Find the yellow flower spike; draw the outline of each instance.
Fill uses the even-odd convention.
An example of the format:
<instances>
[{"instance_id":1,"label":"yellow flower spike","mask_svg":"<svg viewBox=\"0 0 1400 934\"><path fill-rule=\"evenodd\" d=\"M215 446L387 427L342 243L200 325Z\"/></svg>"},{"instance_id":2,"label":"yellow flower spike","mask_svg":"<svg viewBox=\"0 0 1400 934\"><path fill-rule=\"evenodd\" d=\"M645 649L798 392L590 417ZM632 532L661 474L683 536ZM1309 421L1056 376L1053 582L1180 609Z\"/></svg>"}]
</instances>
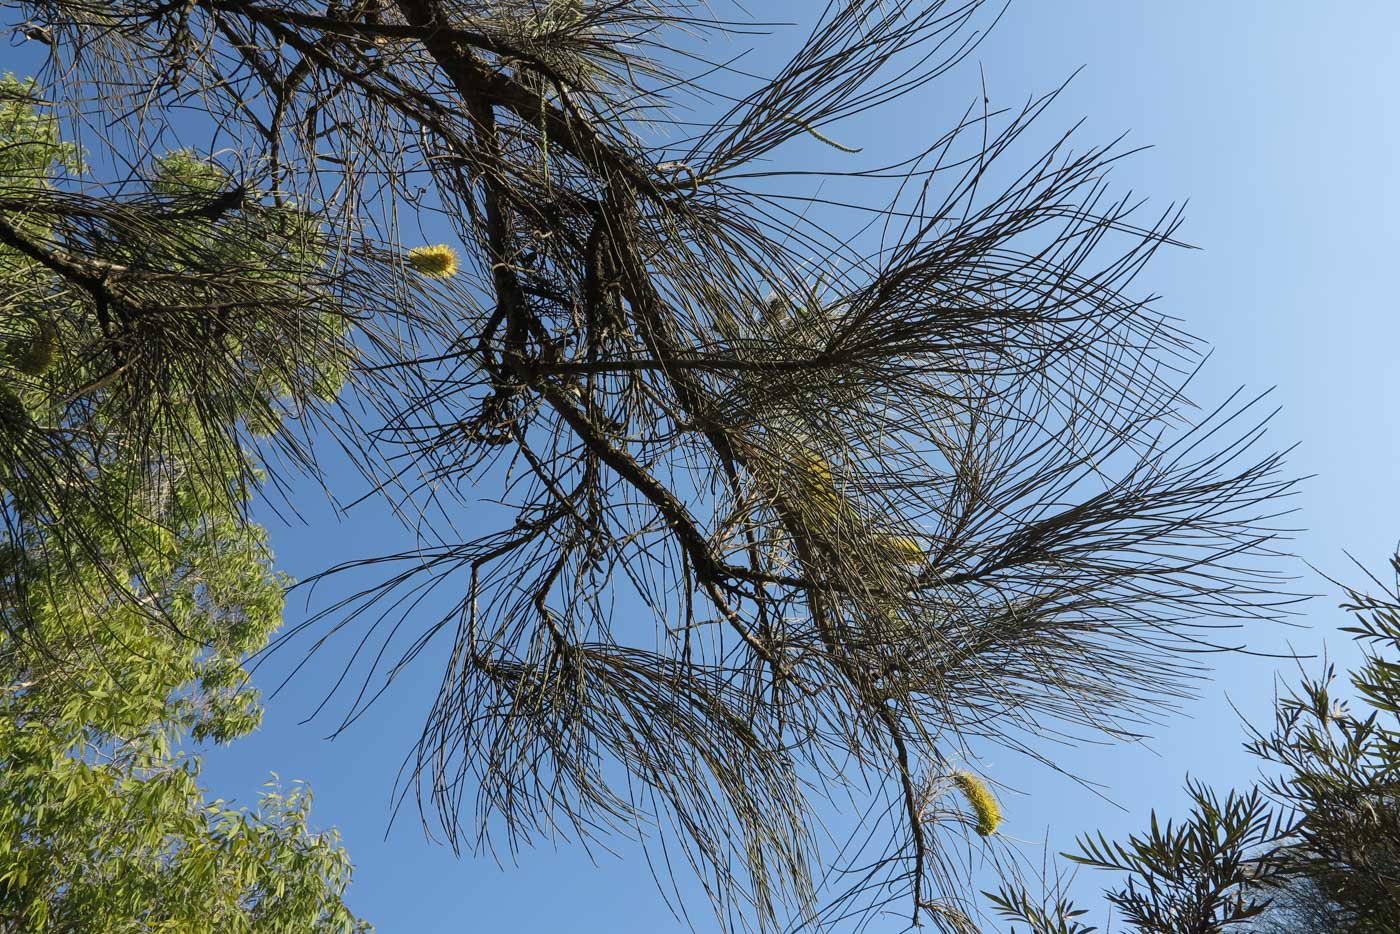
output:
<instances>
[{"instance_id":1,"label":"yellow flower spike","mask_svg":"<svg viewBox=\"0 0 1400 934\"><path fill-rule=\"evenodd\" d=\"M800 449L795 453L794 458L809 506L815 510L818 518L830 522L840 515L842 500L835 487L832 471L828 463L817 455L809 451Z\"/></svg>"},{"instance_id":2,"label":"yellow flower spike","mask_svg":"<svg viewBox=\"0 0 1400 934\"><path fill-rule=\"evenodd\" d=\"M31 340L21 345L13 355L15 368L27 375L35 377L42 376L56 360L59 351L58 330L52 322L44 320L39 323L38 331Z\"/></svg>"},{"instance_id":3,"label":"yellow flower spike","mask_svg":"<svg viewBox=\"0 0 1400 934\"><path fill-rule=\"evenodd\" d=\"M923 548L917 540L911 537L891 534L881 534L876 540L878 546L883 554L889 559L903 564L914 565L922 564L926 559L926 554Z\"/></svg>"},{"instance_id":4,"label":"yellow flower spike","mask_svg":"<svg viewBox=\"0 0 1400 934\"><path fill-rule=\"evenodd\" d=\"M957 771L951 777L953 782L962 794L977 817L976 831L983 836L988 836L996 832L1003 818L999 804L986 784L978 777L967 771Z\"/></svg>"},{"instance_id":5,"label":"yellow flower spike","mask_svg":"<svg viewBox=\"0 0 1400 934\"><path fill-rule=\"evenodd\" d=\"M795 460L811 475L820 480L830 481L832 477L830 468L826 461L810 451L798 450Z\"/></svg>"},{"instance_id":6,"label":"yellow flower spike","mask_svg":"<svg viewBox=\"0 0 1400 934\"><path fill-rule=\"evenodd\" d=\"M444 244L412 248L407 255L408 263L416 271L423 275L435 278L451 278L458 270L458 256L454 249Z\"/></svg>"}]
</instances>

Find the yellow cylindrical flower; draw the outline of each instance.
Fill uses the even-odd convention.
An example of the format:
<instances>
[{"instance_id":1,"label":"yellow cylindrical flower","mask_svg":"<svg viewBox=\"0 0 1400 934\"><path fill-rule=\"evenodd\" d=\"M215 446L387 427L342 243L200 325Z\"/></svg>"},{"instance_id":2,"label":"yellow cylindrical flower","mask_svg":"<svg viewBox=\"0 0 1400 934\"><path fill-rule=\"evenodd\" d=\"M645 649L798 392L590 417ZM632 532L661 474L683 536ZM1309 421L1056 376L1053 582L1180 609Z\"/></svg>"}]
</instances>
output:
<instances>
[{"instance_id":1,"label":"yellow cylindrical flower","mask_svg":"<svg viewBox=\"0 0 1400 934\"><path fill-rule=\"evenodd\" d=\"M37 377L43 375L55 361L59 351L58 330L52 322L43 319L39 324L36 334L29 341L21 343L12 350L14 367L26 375Z\"/></svg>"},{"instance_id":2,"label":"yellow cylindrical flower","mask_svg":"<svg viewBox=\"0 0 1400 934\"><path fill-rule=\"evenodd\" d=\"M413 269L423 275L435 278L449 278L458 272L458 259L456 251L451 247L443 244L412 248L407 254L408 262Z\"/></svg>"},{"instance_id":3,"label":"yellow cylindrical flower","mask_svg":"<svg viewBox=\"0 0 1400 934\"><path fill-rule=\"evenodd\" d=\"M927 559L923 548L917 540L911 537L892 534L883 534L876 537L876 543L882 554L892 561L904 564L916 565L921 564Z\"/></svg>"},{"instance_id":4,"label":"yellow cylindrical flower","mask_svg":"<svg viewBox=\"0 0 1400 934\"><path fill-rule=\"evenodd\" d=\"M952 781L962 794L977 817L976 831L983 836L988 836L996 832L1002 820L1001 810L999 804L986 784L978 777L967 771L959 771L952 774Z\"/></svg>"},{"instance_id":5,"label":"yellow cylindrical flower","mask_svg":"<svg viewBox=\"0 0 1400 934\"><path fill-rule=\"evenodd\" d=\"M799 448L793 454L793 461L796 468L796 479L803 497L802 507L812 511L810 517L827 523L835 521L841 514L843 502L836 488L832 471L829 464L814 452Z\"/></svg>"}]
</instances>

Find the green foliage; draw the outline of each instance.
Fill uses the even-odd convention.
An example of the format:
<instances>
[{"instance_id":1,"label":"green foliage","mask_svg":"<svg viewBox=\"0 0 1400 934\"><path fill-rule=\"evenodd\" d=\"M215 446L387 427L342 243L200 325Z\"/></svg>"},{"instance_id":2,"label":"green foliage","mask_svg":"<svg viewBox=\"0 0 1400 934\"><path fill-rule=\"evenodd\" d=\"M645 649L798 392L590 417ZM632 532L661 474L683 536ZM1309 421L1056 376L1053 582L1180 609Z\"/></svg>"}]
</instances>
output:
<instances>
[{"instance_id":1,"label":"green foliage","mask_svg":"<svg viewBox=\"0 0 1400 934\"><path fill-rule=\"evenodd\" d=\"M166 406L152 422L134 411L121 378L137 368L133 356L154 351L133 341L133 329L116 342L98 319L101 304L58 275L73 254L52 244L62 233L57 219L31 210L10 226L18 245L0 246L0 327L12 343L0 390L0 474L5 532L0 550L0 930L138 932L343 932L368 930L342 903L352 866L335 833L315 833L309 825L310 791L269 789L253 812L206 799L197 758L182 750L184 741L229 742L257 728L262 711L243 661L264 646L281 621L285 579L273 571L264 532L245 520L253 455L197 460L200 447L229 437L230 421L252 421L265 403L291 390L282 373L258 373L258 355L221 339L223 351L254 372L224 408L202 408L193 376L199 347L189 343L190 370L162 384L182 404ZM21 100L33 87L6 79L0 93L0 202L12 206L21 191L48 191L57 172L77 162L46 121ZM237 245L210 218L195 218L185 239L110 242L103 263L125 264L163 249L176 276L174 248L203 238L208 252L188 251L187 262L208 262L213 276L215 262L252 251L247 230ZM225 181L217 170L183 153L162 162L155 189L217 191ZM275 267L259 273L284 291L295 286Z\"/></svg>"},{"instance_id":2,"label":"green foliage","mask_svg":"<svg viewBox=\"0 0 1400 934\"><path fill-rule=\"evenodd\" d=\"M206 803L193 762L172 760L134 773L120 758L95 764L61 753L39 738L4 736L6 773L0 817L0 920L33 931L91 930L109 932L343 932L368 930L339 900L350 875L350 862L333 834L314 834L308 828L311 797L304 788L264 793L255 812Z\"/></svg>"},{"instance_id":3,"label":"green foliage","mask_svg":"<svg viewBox=\"0 0 1400 934\"><path fill-rule=\"evenodd\" d=\"M144 192L116 196L79 175L83 163L75 149L60 140L33 83L7 78L0 82L0 410L0 479L8 528L14 536L41 534L46 547L95 568L108 568L114 544L135 549L128 517L148 514L154 490L163 496L177 483L240 513L259 471L261 438L296 458L302 454L291 433L279 430L285 414L309 415L341 389L352 359L347 320L328 291L324 269L329 249L316 218L286 202L266 204L214 162L181 149L150 162ZM125 479L100 490L90 479L103 474Z\"/></svg>"},{"instance_id":4,"label":"green foliage","mask_svg":"<svg viewBox=\"0 0 1400 934\"><path fill-rule=\"evenodd\" d=\"M241 661L262 646L280 622L284 579L272 572L261 530L241 522L220 497L192 482L175 483L147 515L131 515L121 535L97 522L87 540L102 547L93 560L73 561L34 531L7 551L5 618L25 620L23 630L0 632L0 917L40 930L148 931L364 931L340 901L351 874L349 860L333 834L315 834L308 827L310 792L266 793L255 813L207 802L197 781L198 761L176 750L183 735L226 743L255 729L262 713ZM121 501L135 477L95 479L102 494ZM68 522L91 523L93 515L78 515Z\"/></svg>"},{"instance_id":5,"label":"green foliage","mask_svg":"<svg viewBox=\"0 0 1400 934\"><path fill-rule=\"evenodd\" d=\"M1265 786L1278 805L1297 815L1296 831L1285 852L1292 870L1346 917L1346 930L1376 934L1400 929L1400 555L1391 561L1396 581L1378 597L1348 587L1344 607L1356 621L1343 629L1365 646L1365 661L1350 677L1359 713L1333 693L1335 673L1331 666L1317 679L1305 679L1298 690L1279 699L1274 728L1268 735L1257 734L1247 748L1255 755L1279 768Z\"/></svg>"},{"instance_id":6,"label":"green foliage","mask_svg":"<svg viewBox=\"0 0 1400 934\"><path fill-rule=\"evenodd\" d=\"M41 105L38 85L34 81L21 80L10 74L0 75L0 139L6 142L0 149L0 175L7 189L14 188L36 192L50 188L55 167L77 171L82 167L79 152L74 145L61 140L57 123Z\"/></svg>"},{"instance_id":7,"label":"green foliage","mask_svg":"<svg viewBox=\"0 0 1400 934\"><path fill-rule=\"evenodd\" d=\"M1003 919L1028 925L1031 934L1094 934L1098 928L1078 920L1088 914L1087 910L1078 908L1061 896L1040 904L1034 901L1024 887L1006 884L996 892L983 892L998 916Z\"/></svg>"},{"instance_id":8,"label":"green foliage","mask_svg":"<svg viewBox=\"0 0 1400 934\"><path fill-rule=\"evenodd\" d=\"M145 190L118 196L84 177L76 150L58 140L55 122L42 114L33 84L7 78L0 88L0 287L0 371L42 430L11 453L8 485L31 514L53 513L62 488L81 496L81 479L98 459L145 465L177 463L216 489L231 469L239 472L240 487L251 481L258 459L248 450L250 439L267 438L296 458L302 455L290 433L278 431L284 416L310 414L339 391L353 358L347 320L333 296L325 268L330 250L317 219L284 199L270 204L216 163L180 149L145 165Z\"/></svg>"},{"instance_id":9,"label":"green foliage","mask_svg":"<svg viewBox=\"0 0 1400 934\"><path fill-rule=\"evenodd\" d=\"M1230 792L1224 799L1200 784L1188 784L1194 807L1183 822L1160 824L1154 811L1148 833L1118 844L1099 834L1082 838L1075 863L1126 874L1125 884L1106 895L1134 929L1151 934L1211 934L1228 930L1263 934L1315 932L1386 934L1400 929L1400 662L1400 557L1391 559L1396 582L1379 597L1349 588L1343 608L1354 616L1354 625L1343 628L1367 648L1363 664L1349 677L1361 714L1335 695L1333 667L1277 700L1273 728L1267 733L1252 728L1246 749L1265 764L1270 777L1246 792ZM1061 899L1053 910L1037 910L1022 887L1008 885L988 896L1003 916L1029 924L1033 932L1088 932L1069 923L1084 913Z\"/></svg>"},{"instance_id":10,"label":"green foliage","mask_svg":"<svg viewBox=\"0 0 1400 934\"><path fill-rule=\"evenodd\" d=\"M1160 824L1154 811L1148 834L1130 836L1126 845L1109 841L1101 834L1080 839L1081 853L1069 857L1080 864L1129 874L1126 885L1107 894L1110 902L1121 910L1125 919L1141 931L1181 934L1211 934L1260 916L1269 903L1268 886L1283 871L1275 848L1287 832L1265 796L1257 789L1242 794L1232 791L1223 798L1202 784L1187 784L1194 807L1185 822Z\"/></svg>"}]
</instances>

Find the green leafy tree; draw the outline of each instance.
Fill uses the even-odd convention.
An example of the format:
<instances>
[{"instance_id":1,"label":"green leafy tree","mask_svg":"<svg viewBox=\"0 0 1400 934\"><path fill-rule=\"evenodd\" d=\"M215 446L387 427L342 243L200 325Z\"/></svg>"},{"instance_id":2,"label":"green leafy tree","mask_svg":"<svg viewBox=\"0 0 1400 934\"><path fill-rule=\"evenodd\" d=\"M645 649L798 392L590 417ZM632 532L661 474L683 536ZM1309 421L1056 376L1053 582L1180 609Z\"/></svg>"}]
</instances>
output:
<instances>
[{"instance_id":1,"label":"green leafy tree","mask_svg":"<svg viewBox=\"0 0 1400 934\"><path fill-rule=\"evenodd\" d=\"M24 575L38 582L27 586L7 578L6 620L13 619L13 599L26 600L24 636L0 634L0 928L31 931L319 932L367 930L341 902L352 868L334 833L313 833L309 826L310 792L301 787L266 793L253 813L208 800L198 781L198 759L178 751L183 737L229 743L257 726L261 713L241 661L261 647L281 621L283 581L270 570L262 536L195 485L176 484L155 519L133 518L121 543L106 535L104 564L35 557L48 553L41 541L24 540ZM114 592L109 576L122 568L140 600ZM159 626L140 603L159 609Z\"/></svg>"},{"instance_id":2,"label":"green leafy tree","mask_svg":"<svg viewBox=\"0 0 1400 934\"><path fill-rule=\"evenodd\" d=\"M272 571L263 532L241 515L255 477L253 455L235 447L240 424L265 430L266 401L288 395L291 386L272 371L221 384L215 359L196 383L193 358L164 375L149 361L159 355L167 366L177 348L113 329L120 311L93 299L94 280L87 291L73 288L72 271L83 264L66 238L76 219L64 210L64 174L80 172L76 150L59 141L56 122L41 112L33 83L0 81L0 287L0 331L6 336L0 386L0 470L6 535L0 545L0 928L7 931L332 932L368 930L342 903L352 867L335 834L312 832L308 789L268 790L254 812L206 799L196 758L181 750L186 741L230 742L257 727L262 710L243 666L281 624L285 580ZM180 263L201 263L200 246L217 257L219 275L266 244L266 230L222 230L213 219L169 221L161 231L126 230L115 201L89 230L108 239L107 270L179 249ZM161 211L203 201L224 180L214 167L180 152L155 166L150 196ZM250 288L292 288L275 266ZM143 389L165 393L165 404L138 406L130 393ZM121 381L142 371L162 382L138 387ZM184 275L172 261L166 276Z\"/></svg>"},{"instance_id":3,"label":"green leafy tree","mask_svg":"<svg viewBox=\"0 0 1400 934\"><path fill-rule=\"evenodd\" d=\"M63 535L65 504L85 497L95 467L127 469L132 477L131 497L119 503L91 497L87 505L105 509L114 528L125 523L125 509L142 509L142 495L174 477L194 474L208 490L224 490L239 510L264 454L302 457L294 432L279 430L288 413L309 424L342 383L352 354L347 335L347 314L327 289L323 269L327 246L313 216L290 205L266 203L220 166L181 150L150 157L142 167L140 191L116 190L79 175L76 151L58 141L50 103L38 103L37 88L11 79L3 85L4 179L0 192L0 244L6 293L0 332L9 364L2 402L8 427L4 466L13 522L49 528L53 545L82 550L85 529L70 522Z\"/></svg>"},{"instance_id":4,"label":"green leafy tree","mask_svg":"<svg viewBox=\"0 0 1400 934\"><path fill-rule=\"evenodd\" d=\"M1389 587L1375 579L1376 593L1348 587L1344 608L1353 615L1352 625L1342 628L1364 646L1364 663L1349 675L1350 696L1338 696L1332 667L1281 699L1272 731L1256 734L1247 748L1273 769L1263 787L1278 806L1294 819L1293 833L1278 856L1300 882L1282 905L1306 906L1310 896L1345 923L1335 929L1373 934L1400 929L1400 558L1391 561L1393 579Z\"/></svg>"}]
</instances>

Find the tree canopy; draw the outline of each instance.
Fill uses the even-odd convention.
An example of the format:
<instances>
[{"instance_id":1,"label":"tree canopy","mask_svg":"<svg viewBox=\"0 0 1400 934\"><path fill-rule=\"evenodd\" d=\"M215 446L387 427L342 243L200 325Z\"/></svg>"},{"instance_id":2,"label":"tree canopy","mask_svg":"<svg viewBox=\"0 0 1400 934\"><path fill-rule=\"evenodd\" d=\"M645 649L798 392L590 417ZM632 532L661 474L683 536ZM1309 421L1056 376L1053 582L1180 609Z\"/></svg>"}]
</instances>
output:
<instances>
[{"instance_id":1,"label":"tree canopy","mask_svg":"<svg viewBox=\"0 0 1400 934\"><path fill-rule=\"evenodd\" d=\"M226 155L202 201L60 189L0 202L0 240L38 264L80 303L93 392L121 407L132 439L166 437L209 477L246 476L241 431L267 426L281 476L318 471L310 435L261 417L282 404L356 453L370 490L406 518L415 545L354 565L383 573L306 625L354 639L346 723L433 643L444 666L437 699L406 766L407 784L453 845L632 835L664 850L661 866L692 869L726 928L839 924L903 900L912 922L967 931L974 915L959 854L969 845L998 850L999 807L975 753L992 743L1040 757L1043 735L1138 736L1158 701L1184 695L1194 668L1183 653L1212 645L1212 625L1275 616L1290 600L1274 574L1277 498L1291 486L1276 455L1255 449L1266 416L1238 398L1193 421L1184 391L1201 349L1132 282L1158 247L1176 242L1177 210L1151 215L1106 187L1114 146L1023 153L1018 143L1052 98L1004 114L977 106L901 164L858 168L836 125L931 81L968 55L989 18L981 3L833 0L791 58L762 78L715 61L719 41L742 33L754 15L686 0L195 0L6 2L51 55L45 77L66 120L123 136L128 165L187 135ZM823 204L814 174L767 164L782 146L811 139L827 145L838 177L894 187L885 206ZM847 798L871 807L853 846L822 838L820 809ZM323 400L315 380L344 361L351 388L337 403ZM116 224L142 235L137 253L107 235ZM251 254L229 254L221 232L253 223L232 240ZM24 228L28 214L58 217L50 230Z\"/></svg>"},{"instance_id":2,"label":"tree canopy","mask_svg":"<svg viewBox=\"0 0 1400 934\"><path fill-rule=\"evenodd\" d=\"M211 366L191 357L159 388L165 404L140 407L130 393L152 392L150 384L121 384L119 377L151 368L142 358L171 363L172 348L151 334L111 336L124 310L96 303L70 279L82 241L63 206L63 176L83 174L79 149L60 141L57 122L36 103L37 86L6 77L0 86L0 333L4 335L0 469L6 527L0 567L0 928L19 931L340 932L367 930L341 903L352 868L335 835L309 829L310 791L299 785L267 790L254 812L205 799L196 758L181 749L183 740L229 742L256 728L262 711L243 664L281 625L285 579L273 571L263 532L244 517L253 461L225 458L219 442L234 450L236 423L257 423L259 399L250 393L222 400L220 416L197 412L199 395L219 392ZM112 201L109 216L85 217L110 269L162 251L174 264L199 263L198 244L219 255L220 275L229 275L238 250L266 242L258 237L166 221L157 232L115 223L121 209ZM211 165L177 152L155 166L150 204L203 204L213 177ZM270 399L288 391L262 374L255 385Z\"/></svg>"}]
</instances>

